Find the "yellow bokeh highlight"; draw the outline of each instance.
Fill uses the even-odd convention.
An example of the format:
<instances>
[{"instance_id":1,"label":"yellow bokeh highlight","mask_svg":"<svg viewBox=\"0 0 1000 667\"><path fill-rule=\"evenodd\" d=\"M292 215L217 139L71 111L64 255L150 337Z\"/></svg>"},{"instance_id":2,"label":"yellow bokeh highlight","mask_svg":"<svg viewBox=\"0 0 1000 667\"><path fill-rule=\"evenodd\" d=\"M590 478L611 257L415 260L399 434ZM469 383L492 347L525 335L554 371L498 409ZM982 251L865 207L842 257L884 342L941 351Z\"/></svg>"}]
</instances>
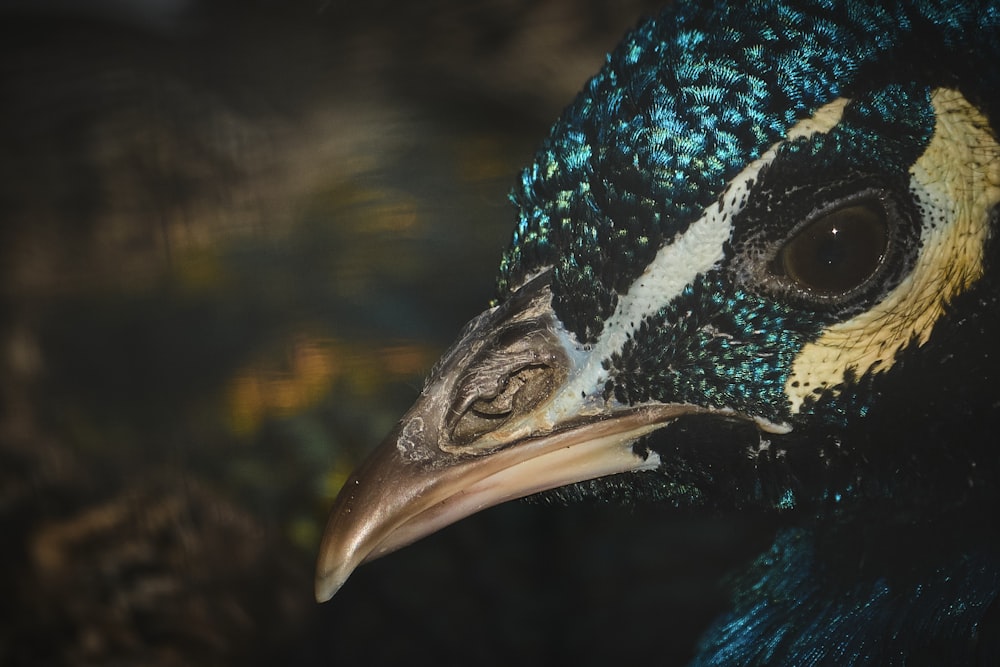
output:
<instances>
[{"instance_id":1,"label":"yellow bokeh highlight","mask_svg":"<svg viewBox=\"0 0 1000 667\"><path fill-rule=\"evenodd\" d=\"M336 384L361 397L376 395L388 383L407 379L422 374L432 362L438 351L422 345L407 343L371 345L319 337L300 336L293 341L281 363L271 360L260 361L238 372L228 384L226 395L229 411L230 429L237 435L247 435L255 433L265 419L290 416L312 408L325 398Z\"/></svg>"}]
</instances>

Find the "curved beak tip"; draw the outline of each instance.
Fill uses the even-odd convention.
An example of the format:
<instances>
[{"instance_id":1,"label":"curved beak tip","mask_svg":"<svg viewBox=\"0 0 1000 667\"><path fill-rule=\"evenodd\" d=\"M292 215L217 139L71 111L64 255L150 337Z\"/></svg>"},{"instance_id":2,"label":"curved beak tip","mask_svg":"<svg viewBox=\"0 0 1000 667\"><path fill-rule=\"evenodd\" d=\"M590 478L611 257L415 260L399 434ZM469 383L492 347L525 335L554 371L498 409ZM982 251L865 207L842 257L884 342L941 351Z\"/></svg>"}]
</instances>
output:
<instances>
[{"instance_id":1,"label":"curved beak tip","mask_svg":"<svg viewBox=\"0 0 1000 667\"><path fill-rule=\"evenodd\" d=\"M344 571L343 567L334 569L321 569L317 571L315 582L315 598L318 603L323 603L329 601L340 589L346 581L352 570Z\"/></svg>"}]
</instances>

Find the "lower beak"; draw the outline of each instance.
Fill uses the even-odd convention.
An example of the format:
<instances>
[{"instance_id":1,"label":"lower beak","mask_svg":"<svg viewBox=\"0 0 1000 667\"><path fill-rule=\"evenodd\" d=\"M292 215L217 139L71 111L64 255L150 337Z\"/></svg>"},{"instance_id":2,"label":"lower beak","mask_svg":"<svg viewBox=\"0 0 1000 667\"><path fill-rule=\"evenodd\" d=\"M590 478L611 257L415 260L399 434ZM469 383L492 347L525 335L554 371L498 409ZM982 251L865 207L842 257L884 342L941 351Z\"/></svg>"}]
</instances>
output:
<instances>
[{"instance_id":1,"label":"lower beak","mask_svg":"<svg viewBox=\"0 0 1000 667\"><path fill-rule=\"evenodd\" d=\"M632 445L638 439L683 414L692 413L692 406L664 406L625 411L613 417L597 419L538 437L528 437L484 456L468 457L449 454L424 460L407 459L408 443L402 443L422 417L411 414L349 479L334 505L320 549L315 586L317 601L329 600L358 565L409 544L467 516L500 503L561 486L608 475L657 467L659 460L655 454L639 454Z\"/></svg>"}]
</instances>

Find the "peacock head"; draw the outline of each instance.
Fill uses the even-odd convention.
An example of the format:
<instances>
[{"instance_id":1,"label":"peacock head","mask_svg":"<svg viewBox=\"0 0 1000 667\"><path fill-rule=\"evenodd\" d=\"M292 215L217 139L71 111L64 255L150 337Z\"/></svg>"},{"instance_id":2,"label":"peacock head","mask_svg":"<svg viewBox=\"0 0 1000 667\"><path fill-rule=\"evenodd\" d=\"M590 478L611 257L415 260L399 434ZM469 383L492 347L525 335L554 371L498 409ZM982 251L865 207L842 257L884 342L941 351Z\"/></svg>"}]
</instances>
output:
<instances>
[{"instance_id":1,"label":"peacock head","mask_svg":"<svg viewBox=\"0 0 1000 667\"><path fill-rule=\"evenodd\" d=\"M555 125L511 195L518 217L511 245L502 256L496 301L471 322L432 371L414 407L340 492L320 550L316 598L330 599L355 567L490 505L543 491L565 498L624 495L672 502L844 512L876 499L910 508L925 503L962 503L978 497L997 475L996 457L978 435L997 420L997 361L980 353L997 334L994 236L1000 193L1000 144L991 121L997 119L995 68L971 67L970 52L984 63L1000 54L1000 8L974 5L955 8L924 1L881 4L765 1L700 6L680 3L629 34Z\"/></svg>"}]
</instances>

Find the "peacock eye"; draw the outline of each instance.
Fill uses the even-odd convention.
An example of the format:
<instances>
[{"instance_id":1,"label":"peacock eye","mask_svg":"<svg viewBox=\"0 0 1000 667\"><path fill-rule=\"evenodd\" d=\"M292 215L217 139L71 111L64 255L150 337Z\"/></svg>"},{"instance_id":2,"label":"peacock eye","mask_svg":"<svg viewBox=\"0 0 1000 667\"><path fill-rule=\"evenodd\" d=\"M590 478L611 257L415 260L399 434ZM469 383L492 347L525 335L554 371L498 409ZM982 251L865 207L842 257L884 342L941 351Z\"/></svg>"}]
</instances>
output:
<instances>
[{"instance_id":1,"label":"peacock eye","mask_svg":"<svg viewBox=\"0 0 1000 667\"><path fill-rule=\"evenodd\" d=\"M842 207L813 220L795 234L780 250L776 258L776 269L804 292L827 298L845 295L862 286L874 275L886 255L889 233L885 210L876 203L865 202Z\"/></svg>"}]
</instances>

